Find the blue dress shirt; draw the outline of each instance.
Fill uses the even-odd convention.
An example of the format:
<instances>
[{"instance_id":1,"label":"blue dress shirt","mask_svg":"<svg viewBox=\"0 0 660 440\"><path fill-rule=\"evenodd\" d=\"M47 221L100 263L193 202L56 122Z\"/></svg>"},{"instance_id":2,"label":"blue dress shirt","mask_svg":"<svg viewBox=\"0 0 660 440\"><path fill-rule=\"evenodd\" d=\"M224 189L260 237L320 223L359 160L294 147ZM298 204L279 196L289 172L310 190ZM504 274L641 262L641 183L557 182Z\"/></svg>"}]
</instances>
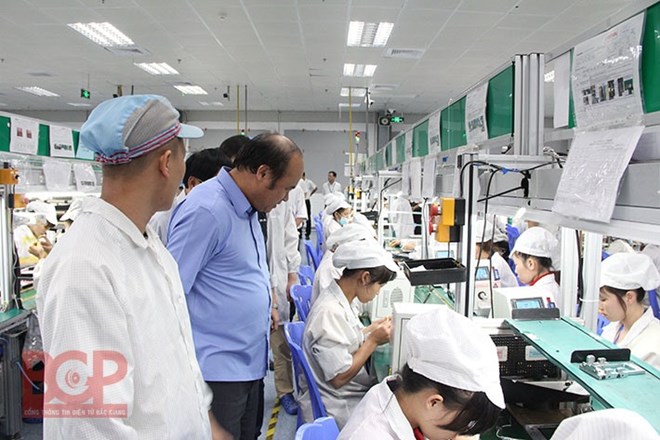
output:
<instances>
[{"instance_id":1,"label":"blue dress shirt","mask_svg":"<svg viewBox=\"0 0 660 440\"><path fill-rule=\"evenodd\" d=\"M257 213L229 174L228 169L222 169L218 176L196 187L174 211L168 229L168 248L178 264L184 290L186 294L197 358L205 381L249 381L263 378L266 372L270 318L270 283L263 235L258 222Z\"/></svg>"}]
</instances>

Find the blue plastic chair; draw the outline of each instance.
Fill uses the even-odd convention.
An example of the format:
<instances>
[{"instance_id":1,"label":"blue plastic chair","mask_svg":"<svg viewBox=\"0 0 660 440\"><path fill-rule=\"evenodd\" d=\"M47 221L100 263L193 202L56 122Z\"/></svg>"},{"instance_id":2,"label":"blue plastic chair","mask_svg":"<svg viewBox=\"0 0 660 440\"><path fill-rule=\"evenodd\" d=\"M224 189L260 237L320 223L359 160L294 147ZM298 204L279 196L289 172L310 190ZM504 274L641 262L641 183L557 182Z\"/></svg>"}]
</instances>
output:
<instances>
[{"instance_id":1,"label":"blue plastic chair","mask_svg":"<svg viewBox=\"0 0 660 440\"><path fill-rule=\"evenodd\" d=\"M322 254L323 250L323 243L325 242L325 238L323 224L320 218L319 220L315 220L314 226L315 224L316 248L317 254Z\"/></svg>"},{"instance_id":2,"label":"blue plastic chair","mask_svg":"<svg viewBox=\"0 0 660 440\"><path fill-rule=\"evenodd\" d=\"M658 301L658 294L656 290L649 290L651 291L647 291L650 306L651 306L653 313L656 318L660 319L660 307Z\"/></svg>"},{"instance_id":3,"label":"blue plastic chair","mask_svg":"<svg viewBox=\"0 0 660 440\"><path fill-rule=\"evenodd\" d=\"M311 240L304 240L304 244L306 252L308 263L312 266L314 270L318 269L319 263L320 265L320 260L317 253L312 244Z\"/></svg>"},{"instance_id":4,"label":"blue plastic chair","mask_svg":"<svg viewBox=\"0 0 660 440\"><path fill-rule=\"evenodd\" d=\"M305 265L301 265L298 270L298 274L300 282L300 285L313 285L315 274L314 270L311 266Z\"/></svg>"},{"instance_id":5,"label":"blue plastic chair","mask_svg":"<svg viewBox=\"0 0 660 440\"><path fill-rule=\"evenodd\" d=\"M284 333L290 348L294 367L296 387L298 395L302 394L301 381L304 379L310 398L312 409L312 415L314 420L327 416L327 412L321 398L319 390L312 372L304 353L302 345L305 322L290 322L284 324ZM302 411L298 410L297 428L303 424Z\"/></svg>"},{"instance_id":6,"label":"blue plastic chair","mask_svg":"<svg viewBox=\"0 0 660 440\"><path fill-rule=\"evenodd\" d=\"M305 322L308 315L311 307L312 285L293 285L290 294L293 301L301 322Z\"/></svg>"},{"instance_id":7,"label":"blue plastic chair","mask_svg":"<svg viewBox=\"0 0 660 440\"><path fill-rule=\"evenodd\" d=\"M339 429L333 417L323 417L316 420L312 423L307 423L300 426L296 433L295 440L336 440L339 435Z\"/></svg>"}]
</instances>

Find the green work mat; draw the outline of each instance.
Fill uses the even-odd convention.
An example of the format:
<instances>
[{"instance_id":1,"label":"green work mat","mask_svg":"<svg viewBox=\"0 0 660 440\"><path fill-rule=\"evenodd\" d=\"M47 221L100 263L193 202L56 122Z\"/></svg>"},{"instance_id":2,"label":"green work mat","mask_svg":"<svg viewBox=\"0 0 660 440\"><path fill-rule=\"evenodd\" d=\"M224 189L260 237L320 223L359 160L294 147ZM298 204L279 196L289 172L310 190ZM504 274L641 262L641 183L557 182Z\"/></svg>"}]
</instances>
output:
<instances>
[{"instance_id":1,"label":"green work mat","mask_svg":"<svg viewBox=\"0 0 660 440\"><path fill-rule=\"evenodd\" d=\"M633 357L634 361L647 370L648 374L608 380L599 380L580 370L579 365L570 362L572 352L578 350L601 349L617 348L613 344L596 335L590 333L577 324L563 318L559 320L507 320L508 325L512 328L550 360L564 370L577 382L590 392L592 397L606 408L625 408L635 411L644 417L660 432L660 425L660 372L649 365Z\"/></svg>"}]
</instances>

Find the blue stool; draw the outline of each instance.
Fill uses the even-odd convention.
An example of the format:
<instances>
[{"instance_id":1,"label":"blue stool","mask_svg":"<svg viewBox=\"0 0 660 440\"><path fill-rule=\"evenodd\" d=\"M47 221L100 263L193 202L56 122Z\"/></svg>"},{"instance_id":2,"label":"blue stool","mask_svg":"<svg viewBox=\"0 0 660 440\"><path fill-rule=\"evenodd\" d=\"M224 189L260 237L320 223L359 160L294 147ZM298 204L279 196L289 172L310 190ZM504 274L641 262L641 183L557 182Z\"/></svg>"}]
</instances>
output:
<instances>
[{"instance_id":1,"label":"blue stool","mask_svg":"<svg viewBox=\"0 0 660 440\"><path fill-rule=\"evenodd\" d=\"M315 273L313 267L306 265L301 265L298 270L298 274L300 282L300 285L313 285Z\"/></svg>"},{"instance_id":2,"label":"blue stool","mask_svg":"<svg viewBox=\"0 0 660 440\"><path fill-rule=\"evenodd\" d=\"M300 321L305 322L308 315L311 307L312 285L294 285L291 289L290 293L299 316Z\"/></svg>"},{"instance_id":3,"label":"blue stool","mask_svg":"<svg viewBox=\"0 0 660 440\"><path fill-rule=\"evenodd\" d=\"M339 430L333 417L323 417L318 419L317 419L312 423L307 423L300 426L296 433L295 440L336 440L339 434Z\"/></svg>"}]
</instances>

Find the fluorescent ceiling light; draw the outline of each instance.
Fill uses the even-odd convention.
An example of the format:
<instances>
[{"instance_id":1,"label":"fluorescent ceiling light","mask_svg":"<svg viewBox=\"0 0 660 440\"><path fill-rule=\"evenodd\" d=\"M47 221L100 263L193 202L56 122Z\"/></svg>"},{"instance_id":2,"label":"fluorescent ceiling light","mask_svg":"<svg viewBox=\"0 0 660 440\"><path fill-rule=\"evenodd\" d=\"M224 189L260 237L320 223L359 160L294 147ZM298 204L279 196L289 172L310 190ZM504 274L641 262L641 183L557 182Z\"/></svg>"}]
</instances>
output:
<instances>
[{"instance_id":1,"label":"fluorescent ceiling light","mask_svg":"<svg viewBox=\"0 0 660 440\"><path fill-rule=\"evenodd\" d=\"M80 103L70 102L67 104L76 107L90 107L91 105L92 104L84 103Z\"/></svg>"},{"instance_id":2,"label":"fluorescent ceiling light","mask_svg":"<svg viewBox=\"0 0 660 440\"><path fill-rule=\"evenodd\" d=\"M175 88L184 94L199 95L207 95L208 93L202 88L198 86L188 85L183 84L185 85L174 85Z\"/></svg>"},{"instance_id":3,"label":"fluorescent ceiling light","mask_svg":"<svg viewBox=\"0 0 660 440\"><path fill-rule=\"evenodd\" d=\"M225 105L221 102L219 101L215 101L213 102L198 102L203 106L223 106Z\"/></svg>"},{"instance_id":4,"label":"fluorescent ceiling light","mask_svg":"<svg viewBox=\"0 0 660 440\"><path fill-rule=\"evenodd\" d=\"M177 75L180 73L168 64L163 62L164 63L134 63L134 65L140 68L150 74L155 75Z\"/></svg>"},{"instance_id":5,"label":"fluorescent ceiling light","mask_svg":"<svg viewBox=\"0 0 660 440\"><path fill-rule=\"evenodd\" d=\"M554 70L544 74L544 82L548 83L549 82L554 82L555 75L555 71Z\"/></svg>"},{"instance_id":6,"label":"fluorescent ceiling light","mask_svg":"<svg viewBox=\"0 0 660 440\"><path fill-rule=\"evenodd\" d=\"M366 65L362 64L344 64L344 68L343 73L344 76L363 77L373 77L374 74L377 67L377 65L373 65L369 64Z\"/></svg>"},{"instance_id":7,"label":"fluorescent ceiling light","mask_svg":"<svg viewBox=\"0 0 660 440\"><path fill-rule=\"evenodd\" d=\"M374 23L367 23L360 21L351 21L349 25L349 29L347 41L347 46L352 47L383 47L386 45L393 28L393 23L386 22Z\"/></svg>"},{"instance_id":8,"label":"fluorescent ceiling light","mask_svg":"<svg viewBox=\"0 0 660 440\"><path fill-rule=\"evenodd\" d=\"M61 96L57 94L36 86L30 86L28 87L16 87L16 89L29 93L39 96L52 97L56 97Z\"/></svg>"},{"instance_id":9,"label":"fluorescent ceiling light","mask_svg":"<svg viewBox=\"0 0 660 440\"><path fill-rule=\"evenodd\" d=\"M99 23L91 22L93 23L78 23L68 24L68 26L77 31L94 42L104 47L121 47L134 45L134 42L128 37L111 24L107 22Z\"/></svg>"},{"instance_id":10,"label":"fluorescent ceiling light","mask_svg":"<svg viewBox=\"0 0 660 440\"><path fill-rule=\"evenodd\" d=\"M366 92L366 88L357 88L353 87L351 93L352 97L361 97L365 96ZM349 88L347 87L343 87L340 92L340 96L344 97L348 97L349 95Z\"/></svg>"},{"instance_id":11,"label":"fluorescent ceiling light","mask_svg":"<svg viewBox=\"0 0 660 440\"><path fill-rule=\"evenodd\" d=\"M339 108L348 108L349 106L349 104L347 103L340 103L338 104ZM355 108L357 108L361 106L361 104L359 103L352 103L350 106L350 107Z\"/></svg>"}]
</instances>

